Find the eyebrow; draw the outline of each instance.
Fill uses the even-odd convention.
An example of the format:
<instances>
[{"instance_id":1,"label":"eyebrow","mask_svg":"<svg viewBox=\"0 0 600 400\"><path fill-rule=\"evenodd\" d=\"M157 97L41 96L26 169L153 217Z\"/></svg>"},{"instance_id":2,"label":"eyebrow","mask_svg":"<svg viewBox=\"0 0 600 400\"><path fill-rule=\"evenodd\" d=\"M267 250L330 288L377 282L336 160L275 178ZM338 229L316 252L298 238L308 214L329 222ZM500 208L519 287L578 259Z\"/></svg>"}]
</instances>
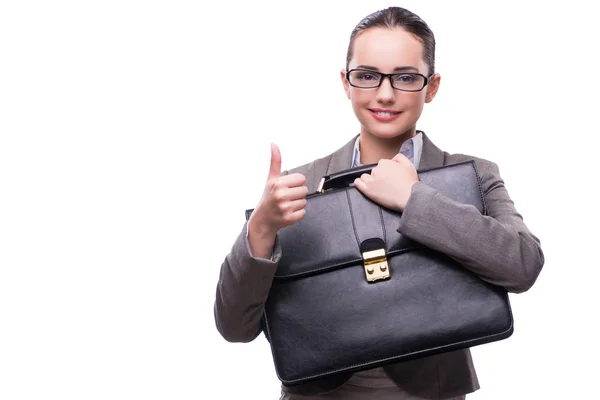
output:
<instances>
[{"instance_id":1,"label":"eyebrow","mask_svg":"<svg viewBox=\"0 0 600 400\"><path fill-rule=\"evenodd\" d=\"M392 71L397 72L412 71L419 72L418 68L417 68L410 66L400 66L402 67L397 67ZM380 71L377 67L366 65L360 65L355 68L360 69L366 69L376 71Z\"/></svg>"}]
</instances>

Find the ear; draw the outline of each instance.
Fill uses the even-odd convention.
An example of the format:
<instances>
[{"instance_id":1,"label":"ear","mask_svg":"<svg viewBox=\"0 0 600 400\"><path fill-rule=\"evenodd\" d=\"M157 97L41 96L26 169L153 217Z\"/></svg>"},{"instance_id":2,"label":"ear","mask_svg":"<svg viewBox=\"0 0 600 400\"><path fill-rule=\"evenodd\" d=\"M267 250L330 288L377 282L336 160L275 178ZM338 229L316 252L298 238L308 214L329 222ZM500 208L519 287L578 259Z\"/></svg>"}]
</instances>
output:
<instances>
[{"instance_id":1,"label":"ear","mask_svg":"<svg viewBox=\"0 0 600 400\"><path fill-rule=\"evenodd\" d=\"M427 88L427 90L425 102L429 103L433 100L436 95L440 85L441 77L439 74L434 74L429 81Z\"/></svg>"},{"instance_id":2,"label":"ear","mask_svg":"<svg viewBox=\"0 0 600 400\"><path fill-rule=\"evenodd\" d=\"M343 68L340 72L340 77L341 77L344 89L345 92L349 100L350 98L351 100L350 91L350 86L348 81L346 78L346 70L344 69Z\"/></svg>"}]
</instances>

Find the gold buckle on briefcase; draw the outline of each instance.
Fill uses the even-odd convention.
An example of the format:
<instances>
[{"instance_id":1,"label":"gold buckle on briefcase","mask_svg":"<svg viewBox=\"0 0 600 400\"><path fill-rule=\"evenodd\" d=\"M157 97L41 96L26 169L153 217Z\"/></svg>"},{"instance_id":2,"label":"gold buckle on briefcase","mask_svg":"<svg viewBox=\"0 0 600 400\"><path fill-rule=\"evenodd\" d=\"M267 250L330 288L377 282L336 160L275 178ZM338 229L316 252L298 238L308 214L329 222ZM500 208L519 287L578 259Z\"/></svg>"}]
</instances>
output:
<instances>
[{"instance_id":1,"label":"gold buckle on briefcase","mask_svg":"<svg viewBox=\"0 0 600 400\"><path fill-rule=\"evenodd\" d=\"M383 279L386 279L390 277L389 268L385 251L383 248L375 250L364 252L362 254L364 262L364 268L367 281L371 282Z\"/></svg>"},{"instance_id":2,"label":"gold buckle on briefcase","mask_svg":"<svg viewBox=\"0 0 600 400\"><path fill-rule=\"evenodd\" d=\"M322 177L321 180L320 180L316 190L316 193L323 193L325 192L324 187L325 182L326 178L324 177Z\"/></svg>"}]
</instances>

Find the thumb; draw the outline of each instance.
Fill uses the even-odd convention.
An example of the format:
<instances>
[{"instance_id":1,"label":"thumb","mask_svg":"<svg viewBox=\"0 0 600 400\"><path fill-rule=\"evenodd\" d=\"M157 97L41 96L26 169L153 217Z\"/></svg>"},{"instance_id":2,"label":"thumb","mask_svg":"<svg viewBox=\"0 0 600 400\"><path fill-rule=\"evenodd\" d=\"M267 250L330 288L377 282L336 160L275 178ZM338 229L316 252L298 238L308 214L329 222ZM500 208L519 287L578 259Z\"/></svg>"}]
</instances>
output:
<instances>
[{"instance_id":1,"label":"thumb","mask_svg":"<svg viewBox=\"0 0 600 400\"><path fill-rule=\"evenodd\" d=\"M271 157L270 168L268 178L269 179L275 178L281 176L281 154L279 149L276 144L272 143L271 146Z\"/></svg>"}]
</instances>

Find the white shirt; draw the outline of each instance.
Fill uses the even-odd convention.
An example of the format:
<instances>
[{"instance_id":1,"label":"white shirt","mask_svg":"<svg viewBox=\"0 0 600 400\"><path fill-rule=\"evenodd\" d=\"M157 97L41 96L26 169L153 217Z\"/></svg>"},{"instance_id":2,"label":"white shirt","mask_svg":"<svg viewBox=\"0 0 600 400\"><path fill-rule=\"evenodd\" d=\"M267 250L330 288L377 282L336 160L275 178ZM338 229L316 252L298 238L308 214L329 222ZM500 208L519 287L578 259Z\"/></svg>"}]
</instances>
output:
<instances>
[{"instance_id":1,"label":"white shirt","mask_svg":"<svg viewBox=\"0 0 600 400\"><path fill-rule=\"evenodd\" d=\"M412 160L416 170L419 168L423 145L423 136L421 131L417 131L415 136L405 141L401 147L400 152L412 144L413 148L413 155L414 159ZM360 149L359 145L360 141L360 136L358 136L355 142L353 157L351 167L357 167L361 165L360 160Z\"/></svg>"}]
</instances>

